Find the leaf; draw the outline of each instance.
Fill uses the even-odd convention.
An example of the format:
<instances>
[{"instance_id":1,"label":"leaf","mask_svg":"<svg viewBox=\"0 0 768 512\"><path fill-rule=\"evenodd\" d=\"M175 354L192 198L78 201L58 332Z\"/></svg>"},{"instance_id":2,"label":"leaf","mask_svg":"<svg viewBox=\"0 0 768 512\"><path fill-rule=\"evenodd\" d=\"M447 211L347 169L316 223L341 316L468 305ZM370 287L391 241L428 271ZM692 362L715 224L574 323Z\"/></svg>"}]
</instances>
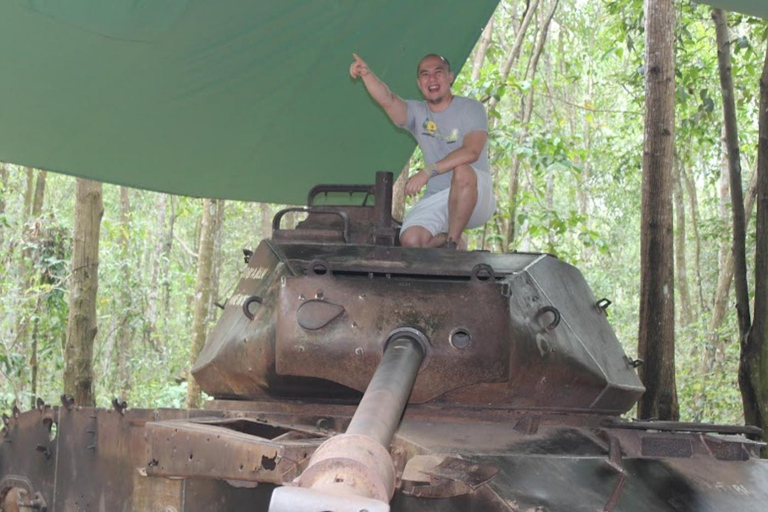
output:
<instances>
[{"instance_id":1,"label":"leaf","mask_svg":"<svg viewBox=\"0 0 768 512\"><path fill-rule=\"evenodd\" d=\"M613 47L608 50L601 56L601 60L605 60L611 56L615 54L616 54L617 50L615 47Z\"/></svg>"}]
</instances>

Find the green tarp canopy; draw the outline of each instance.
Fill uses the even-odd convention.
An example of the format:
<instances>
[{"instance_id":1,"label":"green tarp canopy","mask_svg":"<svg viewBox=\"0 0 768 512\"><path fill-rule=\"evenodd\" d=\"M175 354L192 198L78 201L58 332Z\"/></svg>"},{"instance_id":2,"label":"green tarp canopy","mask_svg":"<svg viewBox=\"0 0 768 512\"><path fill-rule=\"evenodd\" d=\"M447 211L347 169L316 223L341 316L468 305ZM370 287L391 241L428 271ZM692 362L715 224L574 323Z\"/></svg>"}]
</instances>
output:
<instances>
[{"instance_id":1,"label":"green tarp canopy","mask_svg":"<svg viewBox=\"0 0 768 512\"><path fill-rule=\"evenodd\" d=\"M705 3L722 9L728 11L741 13L768 19L768 0L695 0L699 3Z\"/></svg>"},{"instance_id":2,"label":"green tarp canopy","mask_svg":"<svg viewBox=\"0 0 768 512\"><path fill-rule=\"evenodd\" d=\"M371 183L377 170L399 171L415 146L410 136L392 126L361 85L348 77L352 51L358 53L402 97L418 97L414 70L419 57L430 52L442 53L458 68L465 60L499 0L172 0L6 0L0 3L0 160L123 185L194 196L293 203L302 203L310 186L317 183ZM706 0L725 9L768 17L768 0Z\"/></svg>"},{"instance_id":3,"label":"green tarp canopy","mask_svg":"<svg viewBox=\"0 0 768 512\"><path fill-rule=\"evenodd\" d=\"M402 0L6 0L0 3L0 160L122 185L193 196L303 204L310 186L319 183L373 183L376 170L400 171L415 146L408 134L393 127L359 82L352 81L348 73L353 51L365 59L376 73L403 97L418 97L415 68L421 55L438 52L459 66L465 61L499 0L443 0L439 2Z\"/></svg>"}]
</instances>

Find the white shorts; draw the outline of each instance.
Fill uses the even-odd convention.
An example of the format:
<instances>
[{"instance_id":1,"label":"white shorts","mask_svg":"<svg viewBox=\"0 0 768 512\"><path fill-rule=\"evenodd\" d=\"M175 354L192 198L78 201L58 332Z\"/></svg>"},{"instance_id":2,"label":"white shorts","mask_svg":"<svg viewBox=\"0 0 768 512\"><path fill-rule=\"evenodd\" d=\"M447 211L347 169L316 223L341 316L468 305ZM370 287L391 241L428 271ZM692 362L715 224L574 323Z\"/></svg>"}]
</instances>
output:
<instances>
[{"instance_id":1,"label":"white shorts","mask_svg":"<svg viewBox=\"0 0 768 512\"><path fill-rule=\"evenodd\" d=\"M449 213L448 208L450 187L418 201L405 217L401 229L401 233L413 226L419 226L428 230L434 236L440 233L447 233L449 226ZM466 229L482 226L491 218L495 210L496 204L491 173L479 172L473 168L477 177L477 202L468 222Z\"/></svg>"}]
</instances>

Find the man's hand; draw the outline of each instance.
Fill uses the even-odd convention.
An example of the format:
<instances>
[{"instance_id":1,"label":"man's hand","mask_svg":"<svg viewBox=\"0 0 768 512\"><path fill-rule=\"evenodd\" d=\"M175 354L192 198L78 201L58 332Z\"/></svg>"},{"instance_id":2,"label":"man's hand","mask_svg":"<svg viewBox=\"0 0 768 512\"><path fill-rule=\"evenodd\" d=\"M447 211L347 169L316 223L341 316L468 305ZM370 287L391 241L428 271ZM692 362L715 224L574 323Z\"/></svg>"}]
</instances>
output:
<instances>
[{"instance_id":1,"label":"man's hand","mask_svg":"<svg viewBox=\"0 0 768 512\"><path fill-rule=\"evenodd\" d=\"M370 69L366 62L361 59L358 55L353 53L354 61L350 66L350 75L352 79L363 78L363 83L368 92L371 96L384 110L390 119L398 126L403 126L407 120L407 105L403 100L389 90L388 86L377 77Z\"/></svg>"},{"instance_id":2,"label":"man's hand","mask_svg":"<svg viewBox=\"0 0 768 512\"><path fill-rule=\"evenodd\" d=\"M410 178L406 184L405 191L407 196L411 196L417 194L426 184L430 178L429 172L425 169L422 169L416 174Z\"/></svg>"},{"instance_id":3,"label":"man's hand","mask_svg":"<svg viewBox=\"0 0 768 512\"><path fill-rule=\"evenodd\" d=\"M371 72L366 62L361 59L358 55L353 53L354 61L350 67L350 76L354 79L368 75Z\"/></svg>"}]
</instances>

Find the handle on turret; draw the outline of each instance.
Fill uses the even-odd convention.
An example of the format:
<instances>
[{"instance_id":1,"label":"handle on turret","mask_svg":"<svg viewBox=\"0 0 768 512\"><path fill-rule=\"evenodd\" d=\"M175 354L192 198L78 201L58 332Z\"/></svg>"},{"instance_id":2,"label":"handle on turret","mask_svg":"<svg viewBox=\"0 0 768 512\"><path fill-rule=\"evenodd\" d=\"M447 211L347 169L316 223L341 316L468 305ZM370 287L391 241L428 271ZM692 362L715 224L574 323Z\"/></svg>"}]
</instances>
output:
<instances>
[{"instance_id":1,"label":"handle on turret","mask_svg":"<svg viewBox=\"0 0 768 512\"><path fill-rule=\"evenodd\" d=\"M280 225L282 219L287 213L296 212L321 215L334 215L340 217L343 223L342 232L342 237L345 243L350 243L350 220L347 212L330 209L325 207L314 207L310 208L300 207L295 207L293 208L286 208L279 211L277 213L273 218L272 225L273 232L281 229Z\"/></svg>"}]
</instances>

